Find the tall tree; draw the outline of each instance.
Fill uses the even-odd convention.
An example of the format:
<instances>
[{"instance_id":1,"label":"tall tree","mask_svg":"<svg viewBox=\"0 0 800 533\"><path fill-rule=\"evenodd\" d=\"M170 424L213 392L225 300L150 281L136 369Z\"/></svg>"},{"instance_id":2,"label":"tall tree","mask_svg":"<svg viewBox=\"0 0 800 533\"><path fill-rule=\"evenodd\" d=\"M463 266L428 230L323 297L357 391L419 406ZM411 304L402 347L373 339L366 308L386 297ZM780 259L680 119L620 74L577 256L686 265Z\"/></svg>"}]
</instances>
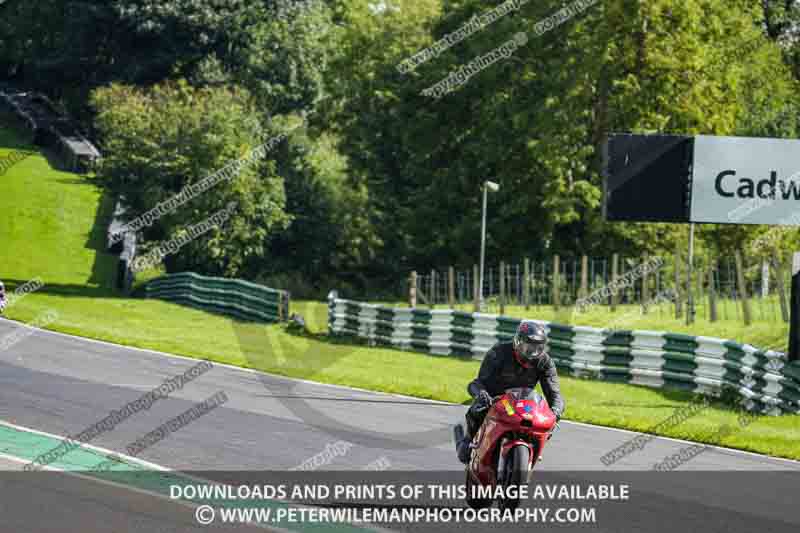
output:
<instances>
[{"instance_id":1,"label":"tall tree","mask_svg":"<svg viewBox=\"0 0 800 533\"><path fill-rule=\"evenodd\" d=\"M232 276L256 274L248 269L265 262L266 254L265 242L276 232L285 228L288 221L284 208L285 201L282 178L277 175L274 153L267 151L264 157L253 157L253 151L267 141L272 151L281 138L261 128L251 97L241 89L215 88L196 89L181 81L143 90L121 85L115 85L95 91L92 102L97 110L97 124L102 137L105 154L97 176L126 200L130 219L136 218L184 190L187 185L194 185L236 161L246 161L230 179L226 179L155 220L144 232L147 241L140 253L146 253L148 248L181 234L189 226L205 220L233 202L236 207L225 225L190 243L165 260L168 270L187 270Z\"/></svg>"},{"instance_id":2,"label":"tall tree","mask_svg":"<svg viewBox=\"0 0 800 533\"><path fill-rule=\"evenodd\" d=\"M491 199L489 257L515 258L548 252L605 254L609 250L634 253L671 247L683 230L667 225L609 225L600 220L601 185L600 150L607 131L725 134L741 133L751 113L782 109L794 100L795 85L781 61L779 48L761 37L757 12L751 2L712 0L611 0L597 3L538 37L529 30L564 6L559 0L529 4L497 21L404 76L394 68L401 57L387 52L375 75L362 79L362 89L343 112L341 123L347 125L345 150L359 171L370 177L371 191L389 224L385 242L392 242L387 269L407 261L417 266L472 261L477 257L480 216L480 185L486 178L501 182L501 191ZM471 61L510 41L519 31L528 31L528 42L506 58L480 70L455 91L437 100L419 94ZM450 2L453 11L435 26L431 40L441 38L492 7L475 1ZM761 39L763 46L741 54L744 43Z\"/></svg>"},{"instance_id":3,"label":"tall tree","mask_svg":"<svg viewBox=\"0 0 800 533\"><path fill-rule=\"evenodd\" d=\"M85 104L92 89L114 81L132 84L151 84L167 79L187 78L202 81L209 64L218 63L221 82L241 84L250 90L266 117L313 106L324 94L323 74L326 68L331 14L323 2L314 2L302 9L280 10L287 0L268 0L252 2L244 0L67 0L39 0L32 2L13 1L2 7L4 16L0 24L0 69L20 82L42 88L57 97L65 97L77 111Z\"/></svg>"}]
</instances>

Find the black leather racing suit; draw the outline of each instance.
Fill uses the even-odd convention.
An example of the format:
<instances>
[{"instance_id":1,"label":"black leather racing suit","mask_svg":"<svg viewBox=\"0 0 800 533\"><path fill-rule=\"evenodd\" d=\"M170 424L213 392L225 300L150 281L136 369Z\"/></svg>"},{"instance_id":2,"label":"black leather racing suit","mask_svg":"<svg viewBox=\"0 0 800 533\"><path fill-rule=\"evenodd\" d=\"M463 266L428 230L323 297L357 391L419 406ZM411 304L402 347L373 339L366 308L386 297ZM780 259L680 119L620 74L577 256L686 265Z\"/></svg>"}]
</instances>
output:
<instances>
[{"instance_id":1,"label":"black leather racing suit","mask_svg":"<svg viewBox=\"0 0 800 533\"><path fill-rule=\"evenodd\" d=\"M497 344L489 350L484 358L477 378L468 384L468 393L477 399L480 392L485 389L491 396L499 395L509 388L523 387L530 388L532 393L537 383L541 383L542 391L552 411L560 418L565 409L565 403L560 391L559 383L555 364L548 354L543 355L537 362L529 368L523 367L514 356L511 341ZM474 436L482 423L487 411L476 413L474 402L466 414L468 438Z\"/></svg>"}]
</instances>

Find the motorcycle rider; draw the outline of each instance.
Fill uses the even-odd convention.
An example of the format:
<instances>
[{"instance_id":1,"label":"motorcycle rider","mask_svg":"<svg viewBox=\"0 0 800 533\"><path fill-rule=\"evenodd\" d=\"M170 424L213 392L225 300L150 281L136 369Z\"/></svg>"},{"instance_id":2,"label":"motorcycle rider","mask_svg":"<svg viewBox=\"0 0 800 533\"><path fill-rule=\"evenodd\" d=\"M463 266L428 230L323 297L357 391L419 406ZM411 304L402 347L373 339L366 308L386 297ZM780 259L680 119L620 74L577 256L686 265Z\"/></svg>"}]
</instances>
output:
<instances>
[{"instance_id":1,"label":"motorcycle rider","mask_svg":"<svg viewBox=\"0 0 800 533\"><path fill-rule=\"evenodd\" d=\"M468 391L474 400L466 415L466 435L461 424L455 426L455 437L458 456L460 461L465 464L469 461L471 440L478 431L492 402L492 397L503 394L509 388L528 388L528 397L532 397L536 383L541 383L542 391L557 419L560 419L565 409L565 403L561 393L555 364L548 353L547 332L543 325L530 320L522 320L511 341L498 343L489 350L483 360L477 378L468 384Z\"/></svg>"}]
</instances>

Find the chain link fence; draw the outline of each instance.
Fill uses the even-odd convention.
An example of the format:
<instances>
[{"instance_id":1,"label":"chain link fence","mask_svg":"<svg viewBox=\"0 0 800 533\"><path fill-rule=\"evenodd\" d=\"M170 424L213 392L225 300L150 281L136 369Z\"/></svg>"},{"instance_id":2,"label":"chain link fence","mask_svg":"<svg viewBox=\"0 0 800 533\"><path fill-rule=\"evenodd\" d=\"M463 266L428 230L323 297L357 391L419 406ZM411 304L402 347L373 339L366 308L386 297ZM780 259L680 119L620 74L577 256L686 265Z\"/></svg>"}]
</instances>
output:
<instances>
[{"instance_id":1,"label":"chain link fence","mask_svg":"<svg viewBox=\"0 0 800 533\"><path fill-rule=\"evenodd\" d=\"M665 257L619 257L613 258L591 258L587 257L555 258L485 266L483 284L484 311L501 312L503 307L574 306L580 299L595 296L594 301L601 306L637 305L676 317L685 316L690 293L687 276L688 268L685 258ZM769 260L746 260L734 254L719 258L696 258L692 270L691 293L696 318L704 318L709 320L788 321L787 301L790 284L790 258L788 254ZM403 293L409 297L412 284L416 283L416 305L464 307L476 308L480 295L477 290L480 274L477 265L467 269L449 267L414 273L404 282ZM597 298L602 290L627 275L633 282L615 291L615 296ZM641 268L649 261L661 266L642 276Z\"/></svg>"}]
</instances>

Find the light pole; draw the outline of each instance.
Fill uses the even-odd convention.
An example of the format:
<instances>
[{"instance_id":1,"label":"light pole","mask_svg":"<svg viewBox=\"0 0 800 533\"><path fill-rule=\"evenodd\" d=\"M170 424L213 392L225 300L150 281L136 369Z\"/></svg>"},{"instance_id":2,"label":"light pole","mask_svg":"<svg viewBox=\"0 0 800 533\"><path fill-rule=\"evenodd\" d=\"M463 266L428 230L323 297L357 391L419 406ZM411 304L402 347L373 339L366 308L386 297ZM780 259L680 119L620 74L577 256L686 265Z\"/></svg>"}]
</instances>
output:
<instances>
[{"instance_id":1,"label":"light pole","mask_svg":"<svg viewBox=\"0 0 800 533\"><path fill-rule=\"evenodd\" d=\"M483 184L482 224L481 239L480 275L479 285L480 287L480 311L485 311L484 296L484 275L485 253L486 227L487 195L489 191L496 192L499 190L500 186L498 183L486 180Z\"/></svg>"}]
</instances>

